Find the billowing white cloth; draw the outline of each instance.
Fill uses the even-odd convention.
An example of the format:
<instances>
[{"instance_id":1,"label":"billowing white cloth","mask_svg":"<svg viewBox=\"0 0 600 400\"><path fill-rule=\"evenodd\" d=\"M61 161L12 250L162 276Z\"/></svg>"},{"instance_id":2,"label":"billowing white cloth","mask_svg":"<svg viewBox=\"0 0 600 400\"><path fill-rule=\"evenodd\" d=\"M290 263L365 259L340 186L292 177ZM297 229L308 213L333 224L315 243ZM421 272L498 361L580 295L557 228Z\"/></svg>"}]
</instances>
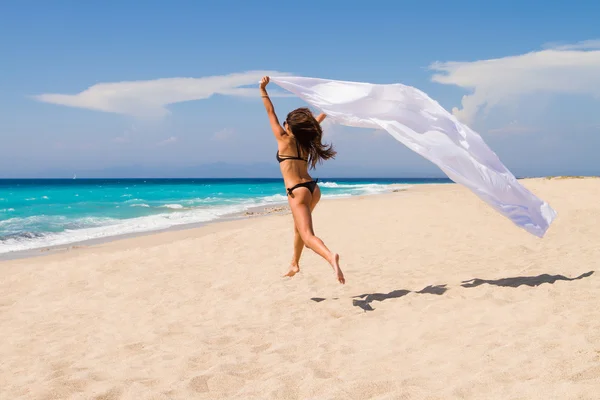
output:
<instances>
[{"instance_id":1,"label":"billowing white cloth","mask_svg":"<svg viewBox=\"0 0 600 400\"><path fill-rule=\"evenodd\" d=\"M283 76L269 78L272 82L293 93L311 105L318 108L327 114L327 118L338 124L356 127L383 129L409 148L437 165L454 182L464 185L501 214L510 219L513 223L538 237L543 237L556 215L555 211L545 202L523 187L478 134L462 123L423 92L415 88L400 84L376 84L330 80L316 78Z\"/></svg>"}]
</instances>

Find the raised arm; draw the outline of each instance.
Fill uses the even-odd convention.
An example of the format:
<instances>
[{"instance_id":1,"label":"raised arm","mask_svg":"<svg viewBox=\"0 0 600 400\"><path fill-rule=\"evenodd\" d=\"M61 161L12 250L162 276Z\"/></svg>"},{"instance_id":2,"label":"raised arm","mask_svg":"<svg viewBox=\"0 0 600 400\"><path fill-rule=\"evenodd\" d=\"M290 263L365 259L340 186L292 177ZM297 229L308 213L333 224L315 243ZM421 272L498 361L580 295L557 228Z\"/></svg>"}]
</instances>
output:
<instances>
[{"instance_id":1,"label":"raised arm","mask_svg":"<svg viewBox=\"0 0 600 400\"><path fill-rule=\"evenodd\" d=\"M322 113L315 118L316 119L318 123L320 123L326 118L326 114Z\"/></svg>"},{"instance_id":2,"label":"raised arm","mask_svg":"<svg viewBox=\"0 0 600 400\"><path fill-rule=\"evenodd\" d=\"M260 89L262 100L268 115L272 130L276 138L276 139L280 139L286 133L281 126L275 113L274 107L272 103L266 90L266 87L269 82L269 77L266 76L261 79L260 85Z\"/></svg>"}]
</instances>

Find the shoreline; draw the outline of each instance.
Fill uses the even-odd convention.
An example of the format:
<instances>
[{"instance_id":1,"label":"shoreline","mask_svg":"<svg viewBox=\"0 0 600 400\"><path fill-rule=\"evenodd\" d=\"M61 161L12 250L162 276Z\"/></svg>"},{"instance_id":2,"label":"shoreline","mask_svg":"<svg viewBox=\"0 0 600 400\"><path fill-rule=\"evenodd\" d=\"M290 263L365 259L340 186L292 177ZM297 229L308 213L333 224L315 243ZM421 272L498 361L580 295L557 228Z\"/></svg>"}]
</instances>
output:
<instances>
[{"instance_id":1,"label":"shoreline","mask_svg":"<svg viewBox=\"0 0 600 400\"><path fill-rule=\"evenodd\" d=\"M246 210L224 215L210 221L182 224L154 230L127 233L72 242L63 244L48 246L42 246L31 249L21 250L4 253L0 253L0 264L4 262L49 256L58 254L71 253L82 249L86 249L114 242L174 232L193 230L202 228L213 225L236 221L250 220L275 215L285 215L289 214L289 207L286 202L276 203L251 207ZM416 186L432 186L453 184L455 183L428 183L426 184L398 184L399 188L392 189L388 192L330 197L323 197L320 202L340 201L357 198L388 195L399 192L407 191Z\"/></svg>"},{"instance_id":2,"label":"shoreline","mask_svg":"<svg viewBox=\"0 0 600 400\"><path fill-rule=\"evenodd\" d=\"M193 230L234 221L247 220L281 214L285 215L289 213L287 202L283 202L250 207L246 210L224 215L210 221L182 224L154 230L126 233L118 235L89 239L51 246L42 246L31 249L21 250L5 253L0 253L0 264L10 261L42 257L73 252L114 242L168 233ZM398 192L412 191L416 188L434 187L447 185L456 186L455 182L438 182L440 183L397 184L400 188L380 193L353 195L338 197L323 197L321 202L339 201L376 196L388 196ZM599 179L599 176L543 176L541 177L533 177L517 178L521 182L577 180Z\"/></svg>"},{"instance_id":3,"label":"shoreline","mask_svg":"<svg viewBox=\"0 0 600 400\"><path fill-rule=\"evenodd\" d=\"M50 246L42 246L31 249L14 251L6 253L0 253L0 262L40 257L74 251L79 249L88 248L113 242L118 241L172 232L191 230L205 227L210 225L255 218L257 216L245 216L244 214L251 211L255 212L261 216L271 215L264 210L275 207L273 205L269 205L252 207L245 211L222 216L210 221L182 224L159 229L128 233L78 241L62 244Z\"/></svg>"}]
</instances>

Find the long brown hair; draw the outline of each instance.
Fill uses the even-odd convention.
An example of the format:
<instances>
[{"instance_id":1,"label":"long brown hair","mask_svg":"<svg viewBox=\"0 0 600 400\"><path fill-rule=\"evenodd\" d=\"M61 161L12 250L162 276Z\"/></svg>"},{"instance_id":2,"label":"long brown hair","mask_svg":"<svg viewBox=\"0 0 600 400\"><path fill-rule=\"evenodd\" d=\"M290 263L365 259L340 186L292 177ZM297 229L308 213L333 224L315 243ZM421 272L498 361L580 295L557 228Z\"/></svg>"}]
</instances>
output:
<instances>
[{"instance_id":1,"label":"long brown hair","mask_svg":"<svg viewBox=\"0 0 600 400\"><path fill-rule=\"evenodd\" d=\"M308 153L308 162L311 169L315 168L317 163L321 164L323 160L334 158L337 153L333 148L332 144L326 145L321 142L323 132L319 123L308 108L299 108L290 112L287 116L285 121L289 127L293 135L302 149Z\"/></svg>"}]
</instances>

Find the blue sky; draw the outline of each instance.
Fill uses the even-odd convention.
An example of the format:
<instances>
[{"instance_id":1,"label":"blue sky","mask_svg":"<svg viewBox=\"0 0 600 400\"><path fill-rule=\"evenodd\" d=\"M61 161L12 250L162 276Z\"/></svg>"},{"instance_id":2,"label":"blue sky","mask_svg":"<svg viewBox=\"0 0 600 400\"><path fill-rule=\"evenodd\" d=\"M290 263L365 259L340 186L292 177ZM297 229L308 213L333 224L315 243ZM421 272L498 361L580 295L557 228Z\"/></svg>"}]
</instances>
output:
<instances>
[{"instance_id":1,"label":"blue sky","mask_svg":"<svg viewBox=\"0 0 600 400\"><path fill-rule=\"evenodd\" d=\"M276 149L261 102L243 91L221 94L229 79L257 83L257 71L274 71L303 76L382 83L402 83L420 88L479 133L515 175L600 174L600 23L600 3L588 1L570 7L567 2L396 1L360 2L296 2L102 1L2 1L0 9L0 177L13 177L128 175L193 175L199 165L227 162L254 169L259 176L277 174ZM338 158L320 168L315 176L443 176L437 167L404 147L387 134L327 125L325 137L336 145ZM278 97L273 100L280 116L303 103L296 98ZM215 165L213 171L232 171L232 167ZM175 98L175 103L158 107L168 99ZM182 94L192 89L191 101ZM85 96L76 95L90 88Z\"/></svg>"}]
</instances>

